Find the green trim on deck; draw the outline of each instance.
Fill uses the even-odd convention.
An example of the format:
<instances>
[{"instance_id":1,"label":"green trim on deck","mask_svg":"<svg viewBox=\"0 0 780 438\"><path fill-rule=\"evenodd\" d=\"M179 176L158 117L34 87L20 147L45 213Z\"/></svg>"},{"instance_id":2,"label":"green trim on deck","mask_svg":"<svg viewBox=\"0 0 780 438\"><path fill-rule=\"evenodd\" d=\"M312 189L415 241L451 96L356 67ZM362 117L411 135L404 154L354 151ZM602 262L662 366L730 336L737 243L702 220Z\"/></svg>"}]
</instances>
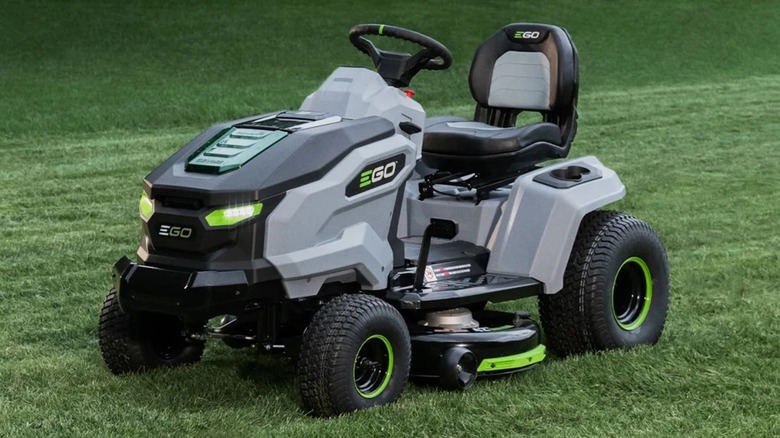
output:
<instances>
[{"instance_id":1,"label":"green trim on deck","mask_svg":"<svg viewBox=\"0 0 780 438\"><path fill-rule=\"evenodd\" d=\"M484 372L501 371L522 368L541 362L546 356L546 347L540 344L532 350L515 355L495 358L491 358L483 359L478 367L477 372Z\"/></svg>"}]
</instances>

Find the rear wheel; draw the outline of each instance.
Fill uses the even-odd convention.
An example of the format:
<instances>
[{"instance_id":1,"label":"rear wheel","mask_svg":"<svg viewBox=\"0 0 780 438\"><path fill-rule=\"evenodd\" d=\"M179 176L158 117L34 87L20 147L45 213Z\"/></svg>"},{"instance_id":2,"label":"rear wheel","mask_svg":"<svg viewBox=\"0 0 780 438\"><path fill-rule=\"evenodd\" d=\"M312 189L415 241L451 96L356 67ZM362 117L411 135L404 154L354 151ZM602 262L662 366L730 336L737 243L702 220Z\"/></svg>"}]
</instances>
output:
<instances>
[{"instance_id":1,"label":"rear wheel","mask_svg":"<svg viewBox=\"0 0 780 438\"><path fill-rule=\"evenodd\" d=\"M560 356L617 348L628 348L642 344L653 344L657 342L664 328L670 297L669 267L663 243L649 225L634 217L623 213L597 211L589 214L582 221L566 270L563 289L559 293L540 296L540 316L549 347Z\"/></svg>"},{"instance_id":2,"label":"rear wheel","mask_svg":"<svg viewBox=\"0 0 780 438\"><path fill-rule=\"evenodd\" d=\"M401 395L408 377L411 354L411 344L407 327L399 312L384 301L372 296L357 294L337 297L325 305L316 313L304 334L298 366L298 379L301 397L305 409L315 416L331 416L393 402Z\"/></svg>"},{"instance_id":3,"label":"rear wheel","mask_svg":"<svg viewBox=\"0 0 780 438\"><path fill-rule=\"evenodd\" d=\"M206 342L188 338L186 334L191 328L175 317L167 315L150 313L125 313L119 305L116 291L112 289L105 299L99 322L99 342L104 361L113 374L123 374L133 372L141 372L162 367L172 367L199 362Z\"/></svg>"}]
</instances>

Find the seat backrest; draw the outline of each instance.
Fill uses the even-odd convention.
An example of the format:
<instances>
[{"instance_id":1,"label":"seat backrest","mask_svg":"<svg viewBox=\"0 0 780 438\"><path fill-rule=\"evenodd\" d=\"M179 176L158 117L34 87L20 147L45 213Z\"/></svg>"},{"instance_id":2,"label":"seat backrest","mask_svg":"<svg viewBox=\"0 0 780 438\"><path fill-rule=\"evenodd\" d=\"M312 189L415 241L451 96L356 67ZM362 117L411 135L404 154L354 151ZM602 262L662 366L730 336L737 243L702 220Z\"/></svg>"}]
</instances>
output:
<instances>
[{"instance_id":1,"label":"seat backrest","mask_svg":"<svg viewBox=\"0 0 780 438\"><path fill-rule=\"evenodd\" d=\"M517 114L523 111L532 111L541 113L545 121L557 124L561 128L563 140L567 148L576 133L576 104L578 92L579 76L577 51L567 31L559 27L545 24L516 23L505 26L486 40L476 51L472 64L469 79L470 90L477 103L475 120L501 127L515 126Z\"/></svg>"}]
</instances>

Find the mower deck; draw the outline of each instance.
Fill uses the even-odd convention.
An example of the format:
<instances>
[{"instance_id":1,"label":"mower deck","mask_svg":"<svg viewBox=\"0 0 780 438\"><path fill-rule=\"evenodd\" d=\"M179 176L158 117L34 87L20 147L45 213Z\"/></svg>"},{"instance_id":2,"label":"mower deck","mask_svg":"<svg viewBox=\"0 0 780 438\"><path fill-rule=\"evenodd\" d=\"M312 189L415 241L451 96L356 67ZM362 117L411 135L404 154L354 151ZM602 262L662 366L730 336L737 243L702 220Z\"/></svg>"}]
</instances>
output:
<instances>
[{"instance_id":1,"label":"mower deck","mask_svg":"<svg viewBox=\"0 0 780 438\"><path fill-rule=\"evenodd\" d=\"M523 312L511 313L484 310L473 313L473 319L479 323L479 327L463 328L450 330L432 329L418 326L411 331L412 351L413 360L410 374L415 377L426 378L438 378L446 374L448 369L457 368L441 358L446 357L446 351L455 348L464 349L473 353L476 360L472 363L470 372L480 376L507 374L525 370L542 361L546 355L546 347L539 343L539 326ZM462 369L467 367L461 364Z\"/></svg>"}]
</instances>

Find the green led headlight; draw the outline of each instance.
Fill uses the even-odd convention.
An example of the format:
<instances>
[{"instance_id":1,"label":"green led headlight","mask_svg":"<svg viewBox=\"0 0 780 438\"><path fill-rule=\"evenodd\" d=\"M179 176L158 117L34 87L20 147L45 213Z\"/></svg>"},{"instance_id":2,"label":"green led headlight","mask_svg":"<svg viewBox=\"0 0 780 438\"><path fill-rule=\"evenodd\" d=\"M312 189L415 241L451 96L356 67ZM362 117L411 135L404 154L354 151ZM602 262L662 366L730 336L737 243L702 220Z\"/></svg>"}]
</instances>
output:
<instances>
[{"instance_id":1,"label":"green led headlight","mask_svg":"<svg viewBox=\"0 0 780 438\"><path fill-rule=\"evenodd\" d=\"M143 193L140 200L139 207L139 212L142 219L148 220L154 212L154 202L150 199L146 193Z\"/></svg>"},{"instance_id":2,"label":"green led headlight","mask_svg":"<svg viewBox=\"0 0 780 438\"><path fill-rule=\"evenodd\" d=\"M263 205L261 202L240 206L218 209L211 212L204 218L210 227L221 227L234 225L251 218L257 216L261 213Z\"/></svg>"}]
</instances>

